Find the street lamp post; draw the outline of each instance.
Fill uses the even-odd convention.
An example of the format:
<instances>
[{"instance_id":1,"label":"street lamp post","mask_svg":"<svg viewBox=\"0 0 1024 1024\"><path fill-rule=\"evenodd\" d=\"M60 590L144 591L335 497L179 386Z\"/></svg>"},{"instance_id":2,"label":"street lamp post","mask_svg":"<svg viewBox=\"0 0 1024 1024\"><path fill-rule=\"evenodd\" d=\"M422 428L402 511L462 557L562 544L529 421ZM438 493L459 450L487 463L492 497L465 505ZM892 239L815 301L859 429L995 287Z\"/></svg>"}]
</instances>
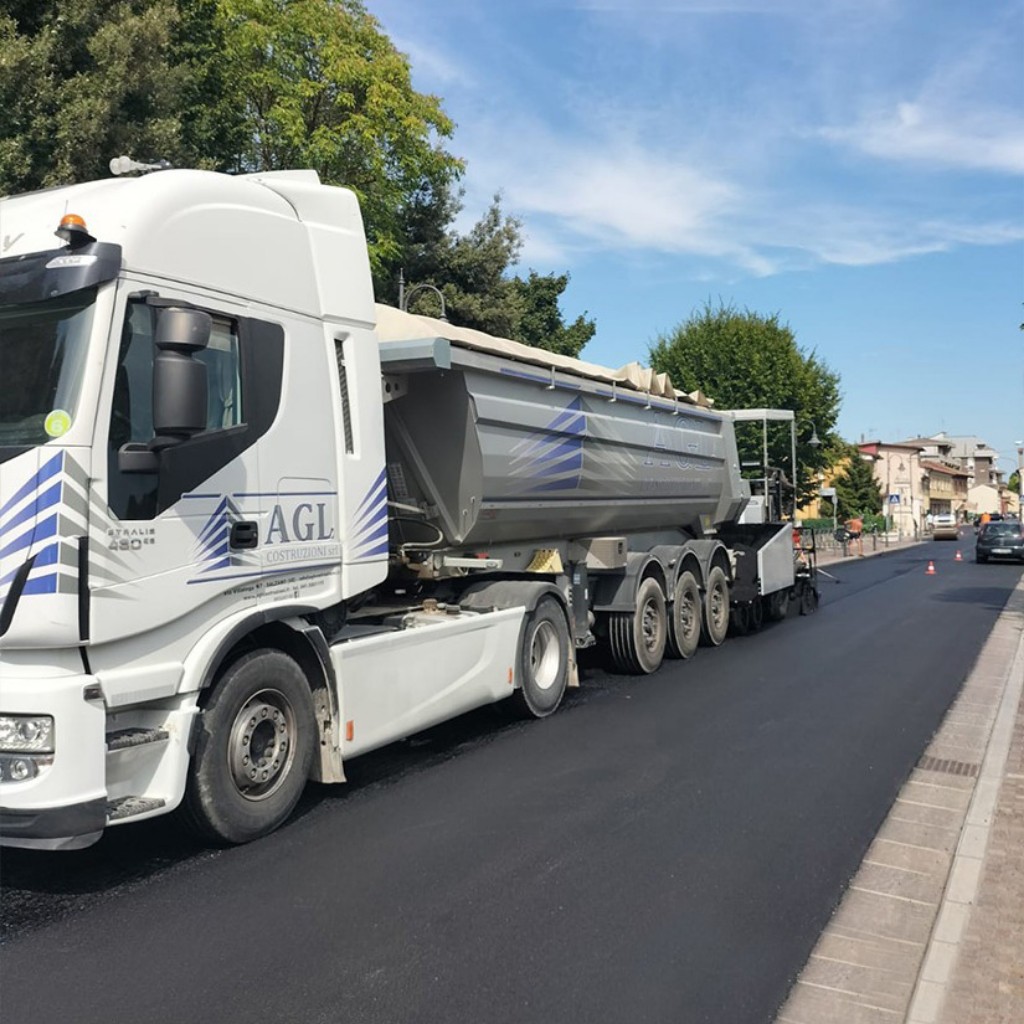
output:
<instances>
[{"instance_id":1,"label":"street lamp post","mask_svg":"<svg viewBox=\"0 0 1024 1024\"><path fill-rule=\"evenodd\" d=\"M408 304L413 295L419 290L428 290L434 292L439 299L441 308L439 319L447 323L445 299L440 289L429 283L416 284L407 290L405 286L404 272L400 268L399 275L399 310L408 312Z\"/></svg>"},{"instance_id":2,"label":"street lamp post","mask_svg":"<svg viewBox=\"0 0 1024 1024\"><path fill-rule=\"evenodd\" d=\"M792 437L793 490L793 521L796 522L796 516L799 486L799 471L796 453L796 438L795 421L794 419ZM807 421L812 427L812 434L807 443L810 447L817 449L822 443L818 436L815 423L808 419Z\"/></svg>"}]
</instances>

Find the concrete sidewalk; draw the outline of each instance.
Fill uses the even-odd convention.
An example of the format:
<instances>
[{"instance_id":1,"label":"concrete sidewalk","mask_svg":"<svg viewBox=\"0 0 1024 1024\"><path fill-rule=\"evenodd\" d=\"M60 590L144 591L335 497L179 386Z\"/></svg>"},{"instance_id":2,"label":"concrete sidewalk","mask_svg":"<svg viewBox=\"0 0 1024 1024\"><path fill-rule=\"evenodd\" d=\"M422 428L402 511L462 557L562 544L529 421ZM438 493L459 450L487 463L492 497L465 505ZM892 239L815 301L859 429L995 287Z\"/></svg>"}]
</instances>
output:
<instances>
[{"instance_id":1,"label":"concrete sidewalk","mask_svg":"<svg viewBox=\"0 0 1024 1024\"><path fill-rule=\"evenodd\" d=\"M1024 644L1024 578L1009 599L958 698L908 780L777 1017L778 1024L1018 1024L1024 1020Z\"/></svg>"}]
</instances>

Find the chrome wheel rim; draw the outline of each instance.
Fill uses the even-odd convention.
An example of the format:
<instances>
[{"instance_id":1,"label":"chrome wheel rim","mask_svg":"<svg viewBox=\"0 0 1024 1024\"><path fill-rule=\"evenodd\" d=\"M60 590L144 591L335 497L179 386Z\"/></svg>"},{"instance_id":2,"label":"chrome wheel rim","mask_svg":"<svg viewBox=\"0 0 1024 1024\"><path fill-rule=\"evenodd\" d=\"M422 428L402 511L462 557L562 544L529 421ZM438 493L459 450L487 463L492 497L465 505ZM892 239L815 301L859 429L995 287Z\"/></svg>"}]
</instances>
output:
<instances>
[{"instance_id":1,"label":"chrome wheel rim","mask_svg":"<svg viewBox=\"0 0 1024 1024\"><path fill-rule=\"evenodd\" d=\"M287 697L276 689L264 689L253 695L237 713L231 730L228 751L229 766L233 782L241 795L253 801L269 798L286 779L294 756L296 721L295 711Z\"/></svg>"},{"instance_id":2,"label":"chrome wheel rim","mask_svg":"<svg viewBox=\"0 0 1024 1024\"><path fill-rule=\"evenodd\" d=\"M530 649L530 669L533 682L541 690L548 690L558 681L561 658L559 649L558 634L553 624L547 621L541 621L537 625L531 638Z\"/></svg>"}]
</instances>

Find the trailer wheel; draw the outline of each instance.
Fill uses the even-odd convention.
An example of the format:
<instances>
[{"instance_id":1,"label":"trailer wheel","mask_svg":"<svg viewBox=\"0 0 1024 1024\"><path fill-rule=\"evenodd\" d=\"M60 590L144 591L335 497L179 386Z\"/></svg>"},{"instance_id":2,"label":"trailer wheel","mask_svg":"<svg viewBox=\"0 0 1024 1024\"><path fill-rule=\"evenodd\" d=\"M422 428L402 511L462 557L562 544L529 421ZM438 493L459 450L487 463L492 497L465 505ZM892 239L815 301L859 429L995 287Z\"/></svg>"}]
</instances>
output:
<instances>
[{"instance_id":1,"label":"trailer wheel","mask_svg":"<svg viewBox=\"0 0 1024 1024\"><path fill-rule=\"evenodd\" d=\"M609 618L609 636L613 660L618 670L632 674L651 674L659 668L665 655L668 629L665 595L658 581L649 576L641 582L637 592L635 612L612 613Z\"/></svg>"},{"instance_id":2,"label":"trailer wheel","mask_svg":"<svg viewBox=\"0 0 1024 1024\"><path fill-rule=\"evenodd\" d=\"M725 639L729 628L730 612L729 583L724 570L719 566L713 566L708 575L704 599L702 638L706 645L719 646Z\"/></svg>"},{"instance_id":3,"label":"trailer wheel","mask_svg":"<svg viewBox=\"0 0 1024 1024\"><path fill-rule=\"evenodd\" d=\"M701 629L701 606L699 585L692 571L684 570L679 576L675 586L672 610L670 617L666 651L667 656L685 659L691 657L696 651L699 645Z\"/></svg>"},{"instance_id":4,"label":"trailer wheel","mask_svg":"<svg viewBox=\"0 0 1024 1024\"><path fill-rule=\"evenodd\" d=\"M191 762L181 812L186 824L204 840L228 844L244 843L273 831L288 818L298 801L308 778L313 757L316 726L308 682L296 662L280 651L266 648L247 653L232 664L215 684L202 711L198 744Z\"/></svg>"},{"instance_id":5,"label":"trailer wheel","mask_svg":"<svg viewBox=\"0 0 1024 1024\"><path fill-rule=\"evenodd\" d=\"M524 717L543 718L553 713L560 704L568 682L570 643L569 631L565 616L557 601L551 597L543 597L525 618L519 652L521 686L515 691L510 699L515 710Z\"/></svg>"}]
</instances>

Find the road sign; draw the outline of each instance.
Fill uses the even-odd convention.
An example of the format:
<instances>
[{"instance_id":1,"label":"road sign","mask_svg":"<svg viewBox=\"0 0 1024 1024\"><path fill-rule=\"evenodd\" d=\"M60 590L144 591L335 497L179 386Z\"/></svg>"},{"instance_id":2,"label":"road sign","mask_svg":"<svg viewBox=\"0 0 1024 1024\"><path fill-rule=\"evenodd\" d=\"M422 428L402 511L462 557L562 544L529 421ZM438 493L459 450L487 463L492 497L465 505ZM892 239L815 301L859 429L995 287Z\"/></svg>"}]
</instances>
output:
<instances>
[{"instance_id":1,"label":"road sign","mask_svg":"<svg viewBox=\"0 0 1024 1024\"><path fill-rule=\"evenodd\" d=\"M888 503L892 505L900 504L900 496L894 493L890 493L888 497Z\"/></svg>"},{"instance_id":2,"label":"road sign","mask_svg":"<svg viewBox=\"0 0 1024 1024\"><path fill-rule=\"evenodd\" d=\"M819 490L819 495L823 497L827 497L834 498L836 494L836 491L834 487L821 487Z\"/></svg>"}]
</instances>

